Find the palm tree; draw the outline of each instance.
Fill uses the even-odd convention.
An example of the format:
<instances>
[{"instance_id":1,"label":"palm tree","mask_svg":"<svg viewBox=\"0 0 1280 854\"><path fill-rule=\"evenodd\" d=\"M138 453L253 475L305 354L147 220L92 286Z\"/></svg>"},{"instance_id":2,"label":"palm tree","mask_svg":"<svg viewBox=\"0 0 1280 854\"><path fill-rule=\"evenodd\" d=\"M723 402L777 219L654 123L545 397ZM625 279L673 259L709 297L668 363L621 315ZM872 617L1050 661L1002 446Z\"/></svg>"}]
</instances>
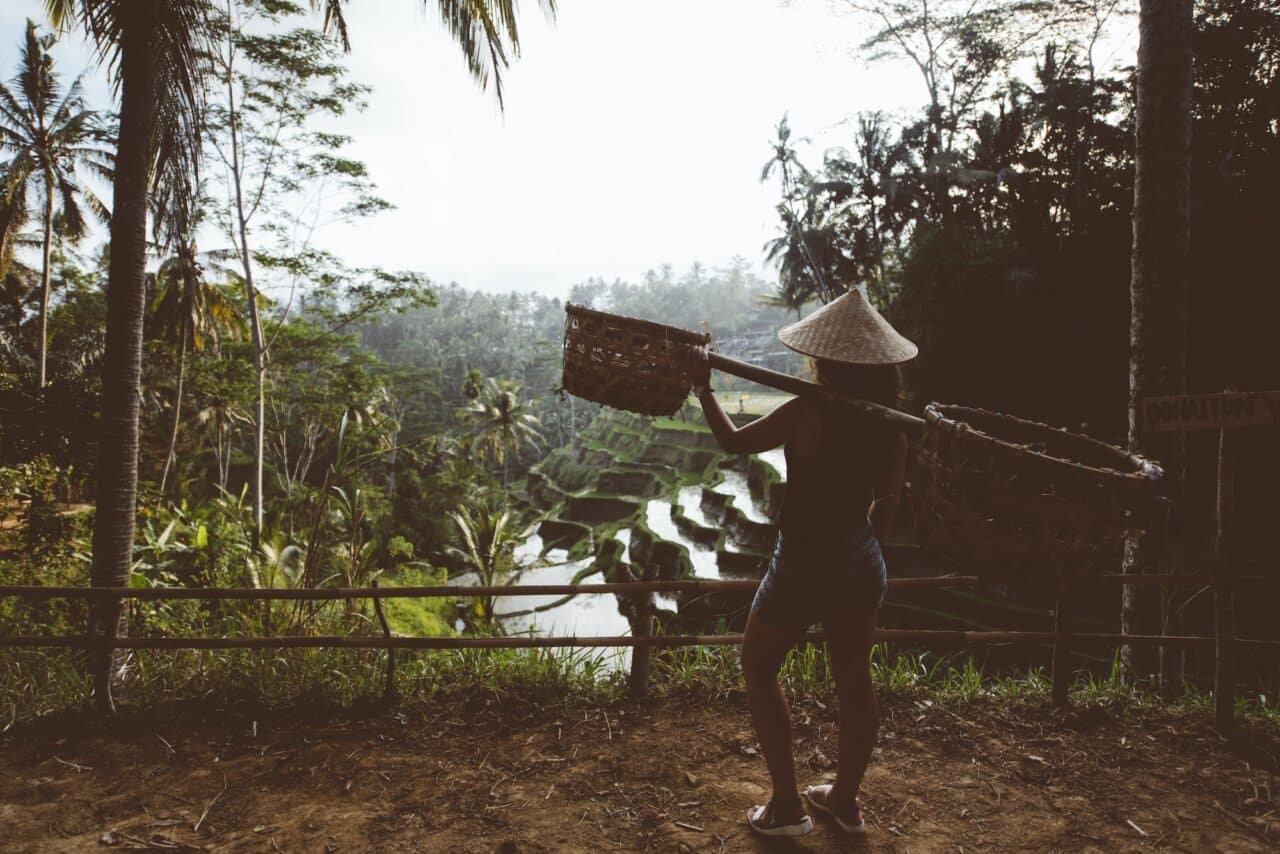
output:
<instances>
[{"instance_id":1,"label":"palm tree","mask_svg":"<svg viewBox=\"0 0 1280 854\"><path fill-rule=\"evenodd\" d=\"M834 234L830 224L822 222L814 203L811 175L799 160L790 139L791 133L785 114L776 127L776 139L773 143L773 156L763 165L760 177L761 182L769 180L776 170L781 175L783 199L777 209L786 229L785 233L766 244L766 258L779 266L780 292L781 301L789 308L799 311L803 303L815 296L827 303L841 293L830 277L842 260L848 264L834 244ZM806 195L804 213L797 213L794 204L800 195Z\"/></svg>"},{"instance_id":2,"label":"palm tree","mask_svg":"<svg viewBox=\"0 0 1280 854\"><path fill-rule=\"evenodd\" d=\"M154 276L155 295L152 307L156 337L168 342L177 354L178 368L168 449L160 483L160 493L164 494L170 470L174 461L180 421L188 352L203 352L207 345L215 344L220 334L243 335L247 328L230 285L207 281L205 266L200 259L193 241L188 240L176 247L175 254L162 260Z\"/></svg>"},{"instance_id":3,"label":"palm tree","mask_svg":"<svg viewBox=\"0 0 1280 854\"><path fill-rule=\"evenodd\" d=\"M103 137L97 112L84 108L79 78L63 93L53 69L53 59L49 51L56 39L51 35L39 36L34 21L28 21L18 71L8 87L0 83L0 147L13 153L3 189L6 202L16 201L27 185L34 185L40 194L43 242L39 298L39 330L37 340L37 386L42 389L46 386L47 325L50 296L50 253L56 220L65 236L76 241L85 234L86 222L82 206L104 223L108 217L105 206L91 190L78 182L77 167L84 167L109 180L113 171L111 155L97 145Z\"/></svg>"},{"instance_id":4,"label":"palm tree","mask_svg":"<svg viewBox=\"0 0 1280 854\"><path fill-rule=\"evenodd\" d=\"M33 374L29 360L21 346L21 328L27 299L33 289L34 273L14 259L6 266L0 259L0 358L0 366L24 378Z\"/></svg>"},{"instance_id":5,"label":"palm tree","mask_svg":"<svg viewBox=\"0 0 1280 854\"><path fill-rule=\"evenodd\" d=\"M536 447L544 442L539 419L530 412L529 403L520 399L521 385L513 381L499 382L488 378L482 392L467 410L472 419L474 431L482 453L492 455L502 465L502 482L504 491L508 484L509 454L518 454L522 446Z\"/></svg>"},{"instance_id":6,"label":"palm tree","mask_svg":"<svg viewBox=\"0 0 1280 854\"><path fill-rule=\"evenodd\" d=\"M10 335L16 347L22 328L23 309L36 277L31 268L15 257L15 251L19 246L28 245L32 237L22 231L28 220L25 184L17 184L14 195L7 198L3 188L8 186L9 170L0 175L0 311L4 312L10 324Z\"/></svg>"},{"instance_id":7,"label":"palm tree","mask_svg":"<svg viewBox=\"0 0 1280 854\"><path fill-rule=\"evenodd\" d=\"M478 574L480 586L491 586L502 584L515 568L513 553L518 537L511 525L511 513L506 507L481 504L473 509L463 505L450 515L456 526L463 541L464 549L450 547L449 552ZM482 596L480 602L482 615L486 624L491 623L494 615L494 596Z\"/></svg>"},{"instance_id":8,"label":"palm tree","mask_svg":"<svg viewBox=\"0 0 1280 854\"><path fill-rule=\"evenodd\" d=\"M135 529L139 432L139 387L141 379L143 323L145 314L148 192L155 174L174 173L195 174L203 100L204 58L208 53L205 3L199 0L46 0L46 11L59 30L81 22L119 89L120 114L114 175L107 291L107 312L102 375L101 443L92 547L91 583L97 586L124 586L129 578ZM95 697L101 711L113 711L111 688L114 658L104 651L94 659ZM114 636L122 627L122 601L100 602L91 619L91 632Z\"/></svg>"},{"instance_id":9,"label":"palm tree","mask_svg":"<svg viewBox=\"0 0 1280 854\"><path fill-rule=\"evenodd\" d=\"M491 79L500 107L503 103L503 73L520 53L520 40L517 22L517 0L421 0L423 7L435 6L447 31L462 51L464 60L473 78L483 89L487 89ZM342 7L347 0L311 0L311 8L323 11L325 32L335 32L346 50L350 50L350 38ZM548 17L554 17L557 9L557 0L538 0Z\"/></svg>"},{"instance_id":10,"label":"palm tree","mask_svg":"<svg viewBox=\"0 0 1280 854\"><path fill-rule=\"evenodd\" d=\"M94 522L91 580L95 586L125 586L130 572L136 512L139 398L146 285L145 281L147 197L152 176L170 169L193 175L198 162L208 57L213 56L208 0L45 0L47 15L58 30L81 24L119 87L120 125L114 169L107 317L103 369L102 449L97 476L97 507ZM434 0L476 81L487 87L491 74L501 100L501 72L519 49L514 0ZM95 697L101 711L112 711L110 658L103 653L95 663ZM346 45L349 40L340 0L312 0L313 7L324 8L326 30L335 30ZM90 631L117 631L123 609L119 600L97 607ZM541 0L545 9L554 14L554 0Z\"/></svg>"},{"instance_id":11,"label":"palm tree","mask_svg":"<svg viewBox=\"0 0 1280 854\"><path fill-rule=\"evenodd\" d=\"M26 200L26 181L11 181L16 171L7 163L0 171L0 303L8 317L12 330L11 337L13 346L17 346L26 301L33 288L34 272L15 256L18 247L31 246L36 239L24 230L30 218Z\"/></svg>"},{"instance_id":12,"label":"palm tree","mask_svg":"<svg viewBox=\"0 0 1280 854\"><path fill-rule=\"evenodd\" d=\"M1142 399L1154 395L1174 395L1186 392L1188 351L1191 142L1193 0L1141 0L1137 76L1135 174L1131 284L1131 314L1129 428L1129 449L1158 458L1164 466L1175 501L1181 488L1183 451L1180 434L1149 434L1140 418ZM1150 572L1157 557L1157 544L1149 537L1131 539L1126 548L1124 572ZM1122 593L1121 615L1122 633L1140 631L1137 585L1126 585ZM1121 656L1129 676L1137 675L1132 647L1124 647ZM1166 669L1165 691L1178 690L1176 667Z\"/></svg>"}]
</instances>

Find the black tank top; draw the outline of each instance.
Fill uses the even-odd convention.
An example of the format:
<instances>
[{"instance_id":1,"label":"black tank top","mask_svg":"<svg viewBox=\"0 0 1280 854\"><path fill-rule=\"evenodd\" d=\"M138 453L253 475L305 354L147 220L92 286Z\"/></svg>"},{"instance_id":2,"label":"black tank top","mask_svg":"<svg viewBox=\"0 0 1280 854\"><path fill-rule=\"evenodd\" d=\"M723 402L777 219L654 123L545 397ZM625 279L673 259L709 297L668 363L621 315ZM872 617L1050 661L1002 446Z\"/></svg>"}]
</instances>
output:
<instances>
[{"instance_id":1,"label":"black tank top","mask_svg":"<svg viewBox=\"0 0 1280 854\"><path fill-rule=\"evenodd\" d=\"M784 536L807 540L827 538L847 529L864 523L875 495L875 489L891 462L893 432L829 403L816 403L821 421L821 433L817 452L801 455L789 441L784 448L787 470L786 489L781 510L780 529Z\"/></svg>"}]
</instances>

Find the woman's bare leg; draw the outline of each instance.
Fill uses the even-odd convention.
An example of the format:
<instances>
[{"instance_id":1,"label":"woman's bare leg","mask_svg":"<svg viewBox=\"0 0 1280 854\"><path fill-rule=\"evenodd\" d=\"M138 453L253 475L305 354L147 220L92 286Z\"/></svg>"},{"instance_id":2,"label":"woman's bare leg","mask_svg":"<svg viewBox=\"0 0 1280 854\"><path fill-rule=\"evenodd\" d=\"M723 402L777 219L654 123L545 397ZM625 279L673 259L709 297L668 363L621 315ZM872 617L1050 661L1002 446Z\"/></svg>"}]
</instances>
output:
<instances>
[{"instance_id":1,"label":"woman's bare leg","mask_svg":"<svg viewBox=\"0 0 1280 854\"><path fill-rule=\"evenodd\" d=\"M797 821L805 814L799 801L794 762L791 718L787 702L777 678L778 672L788 652L803 636L803 631L776 627L760 620L753 611L748 618L742 650L742 663L752 721L766 761L773 787L772 804L778 807L777 815L766 814L762 821L788 824Z\"/></svg>"},{"instance_id":2,"label":"woman's bare leg","mask_svg":"<svg viewBox=\"0 0 1280 854\"><path fill-rule=\"evenodd\" d=\"M878 706L871 680L869 655L878 614L874 611L867 614L848 614L824 623L830 666L836 685L839 708L839 749L837 778L829 794L829 806L845 821L857 821L856 798L872 752L879 725Z\"/></svg>"}]
</instances>

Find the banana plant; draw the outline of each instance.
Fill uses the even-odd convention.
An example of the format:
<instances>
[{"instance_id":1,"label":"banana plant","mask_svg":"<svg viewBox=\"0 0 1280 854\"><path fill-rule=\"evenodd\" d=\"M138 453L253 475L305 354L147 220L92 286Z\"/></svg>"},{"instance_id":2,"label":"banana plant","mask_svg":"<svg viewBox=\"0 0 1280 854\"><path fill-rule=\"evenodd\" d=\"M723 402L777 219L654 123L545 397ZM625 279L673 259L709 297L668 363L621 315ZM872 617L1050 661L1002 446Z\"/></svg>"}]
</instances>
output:
<instances>
[{"instance_id":1,"label":"banana plant","mask_svg":"<svg viewBox=\"0 0 1280 854\"><path fill-rule=\"evenodd\" d=\"M448 547L448 553L476 572L481 584L487 586L500 584L508 578L516 568L514 549L517 543L518 533L513 526L510 510L506 507L482 504L473 509L463 505L451 514L465 548ZM493 624L495 596L482 596L477 599L477 612L486 624Z\"/></svg>"}]
</instances>

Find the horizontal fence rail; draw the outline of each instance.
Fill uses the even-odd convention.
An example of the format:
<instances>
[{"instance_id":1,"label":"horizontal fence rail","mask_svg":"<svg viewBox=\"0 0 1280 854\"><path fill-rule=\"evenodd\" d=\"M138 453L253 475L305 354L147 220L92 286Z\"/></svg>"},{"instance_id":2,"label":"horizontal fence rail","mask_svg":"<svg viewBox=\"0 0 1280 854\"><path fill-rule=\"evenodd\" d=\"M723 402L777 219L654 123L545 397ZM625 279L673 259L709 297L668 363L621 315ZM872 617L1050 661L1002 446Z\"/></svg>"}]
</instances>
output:
<instances>
[{"instance_id":1,"label":"horizontal fence rail","mask_svg":"<svg viewBox=\"0 0 1280 854\"><path fill-rule=\"evenodd\" d=\"M0 637L0 647L39 647L149 649L247 649L322 648L373 649L456 649L597 647L667 647L737 645L742 643L742 634L713 635L584 636L437 637L369 636L289 636L204 638L65 636ZM1068 643L1074 646L1165 646L1177 648L1213 647L1215 638L1199 636L1131 635L1111 633L1062 634L1053 632L878 629L873 636L876 641L925 643L938 646L955 646L1023 643L1036 644ZM1240 648L1280 651L1280 641L1236 639ZM805 637L812 642L826 640L823 632L808 632Z\"/></svg>"},{"instance_id":2,"label":"horizontal fence rail","mask_svg":"<svg viewBox=\"0 0 1280 854\"><path fill-rule=\"evenodd\" d=\"M215 600L280 600L289 601L487 596L527 596L592 594L750 592L758 586L759 580L697 580L512 586L504 585L444 585L409 587L346 588L188 588L178 587L150 588L11 586L0 585L0 598L17 598L27 600L56 599ZM1214 586L1214 580L1208 575L1153 575L1111 573L1063 580L1067 586L1096 582L1141 585L1184 586ZM980 578L969 575L950 575L922 578L890 578L887 583L890 591L934 588L978 586ZM1280 576L1245 576L1232 579L1233 586L1280 585Z\"/></svg>"},{"instance_id":3,"label":"horizontal fence rail","mask_svg":"<svg viewBox=\"0 0 1280 854\"><path fill-rule=\"evenodd\" d=\"M8 597L34 600L56 598L162 600L200 599L209 600L322 600L489 596L531 596L585 594L629 594L651 592L689 592L693 593L750 592L758 587L760 581L745 579L717 581L667 581L513 586L505 585L442 585L417 587L325 588L143 588L0 586L0 598ZM974 576L940 576L936 577L889 579L889 590L976 586L978 579Z\"/></svg>"},{"instance_id":4,"label":"horizontal fence rail","mask_svg":"<svg viewBox=\"0 0 1280 854\"><path fill-rule=\"evenodd\" d=\"M33 600L63 598L74 599L193 600L277 600L290 601L488 596L527 596L593 594L750 592L758 588L759 580L698 580L542 585L444 585L409 587L343 588L194 588L172 587L153 588L0 586L0 597ZM1064 580L1067 586L1099 581L1123 584L1177 586L1211 586L1215 583L1208 575L1132 575L1113 573ZM979 578L970 574L916 578L890 578L887 585L890 592L917 589L978 586ZM1232 579L1233 586L1262 585L1280 585L1280 576L1245 576Z\"/></svg>"},{"instance_id":5,"label":"horizontal fence rail","mask_svg":"<svg viewBox=\"0 0 1280 854\"><path fill-rule=\"evenodd\" d=\"M64 648L90 650L369 649L387 651L385 697L392 697L397 650L443 650L521 648L635 648L631 671L632 696L646 696L650 650L657 648L740 645L742 634L652 634L650 597L637 598L631 636L406 637L393 635L380 603L384 599L446 597L677 593L751 592L759 586L758 579L729 580L631 581L592 584L378 587L298 589L222 588L140 588L0 586L0 598L40 601L59 599L106 601L238 600L243 601L320 601L372 599L382 635L309 636L181 637L116 636L114 632L73 636L30 636L0 637L0 648ZM1240 639L1216 624L1214 636L1146 635L1074 632L1070 597L1087 584L1123 584L1213 588L1216 598L1229 597L1235 587L1280 584L1280 576L1247 576L1228 579L1206 574L1142 574L1102 573L1058 579L1053 631L993 631L877 629L873 640L943 647L986 645L1052 645L1052 694L1054 706L1065 707L1073 667L1072 648L1133 646L1184 649L1216 648L1215 698L1218 726L1225 730L1233 722L1234 684L1224 678L1235 651L1280 654L1280 641ZM981 578L971 575L946 575L933 577L888 579L892 591L978 586ZM823 632L808 632L808 641L824 641Z\"/></svg>"}]
</instances>

